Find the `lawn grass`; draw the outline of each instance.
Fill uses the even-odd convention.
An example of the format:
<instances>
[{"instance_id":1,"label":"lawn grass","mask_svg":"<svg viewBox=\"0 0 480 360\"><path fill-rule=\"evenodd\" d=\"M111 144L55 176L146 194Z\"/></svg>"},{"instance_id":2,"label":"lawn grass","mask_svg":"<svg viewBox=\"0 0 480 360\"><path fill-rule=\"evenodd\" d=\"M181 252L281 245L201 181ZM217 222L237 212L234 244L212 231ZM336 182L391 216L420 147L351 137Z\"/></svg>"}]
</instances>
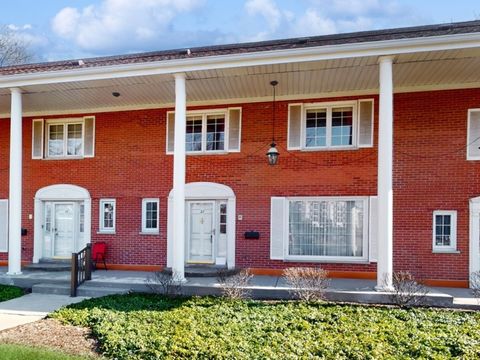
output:
<instances>
[{"instance_id":1,"label":"lawn grass","mask_svg":"<svg viewBox=\"0 0 480 360\"><path fill-rule=\"evenodd\" d=\"M24 295L24 291L21 288L13 286L7 285L1 285L0 283L0 302L9 300Z\"/></svg>"},{"instance_id":2,"label":"lawn grass","mask_svg":"<svg viewBox=\"0 0 480 360\"><path fill-rule=\"evenodd\" d=\"M465 359L480 359L480 313L426 309L406 309L379 307L329 304L323 303L234 301L212 298L171 299L149 294L129 294L93 299L61 309L52 315L63 322L91 328L93 334L99 341L101 349L106 357L122 359L228 359L288 359L311 358L340 359L409 359L413 358L436 359L460 358Z\"/></svg>"},{"instance_id":3,"label":"lawn grass","mask_svg":"<svg viewBox=\"0 0 480 360\"><path fill-rule=\"evenodd\" d=\"M6 344L0 344L0 360L77 360L86 359L86 358L67 355L54 351L20 345Z\"/></svg>"}]
</instances>

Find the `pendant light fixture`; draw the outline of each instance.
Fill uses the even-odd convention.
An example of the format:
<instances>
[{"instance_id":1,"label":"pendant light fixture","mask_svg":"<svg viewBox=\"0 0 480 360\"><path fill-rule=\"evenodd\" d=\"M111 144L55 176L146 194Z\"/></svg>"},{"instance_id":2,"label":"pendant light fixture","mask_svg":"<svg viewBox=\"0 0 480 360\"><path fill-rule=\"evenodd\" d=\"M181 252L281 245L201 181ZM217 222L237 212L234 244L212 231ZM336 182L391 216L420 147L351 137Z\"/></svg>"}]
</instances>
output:
<instances>
[{"instance_id":1,"label":"pendant light fixture","mask_svg":"<svg viewBox=\"0 0 480 360\"><path fill-rule=\"evenodd\" d=\"M268 159L269 165L275 165L278 163L278 159L280 154L277 149L276 147L275 138L275 111L276 89L276 85L278 85L278 81L274 80L270 82L270 84L273 89L272 115L272 142L270 146L270 148L266 154Z\"/></svg>"}]
</instances>

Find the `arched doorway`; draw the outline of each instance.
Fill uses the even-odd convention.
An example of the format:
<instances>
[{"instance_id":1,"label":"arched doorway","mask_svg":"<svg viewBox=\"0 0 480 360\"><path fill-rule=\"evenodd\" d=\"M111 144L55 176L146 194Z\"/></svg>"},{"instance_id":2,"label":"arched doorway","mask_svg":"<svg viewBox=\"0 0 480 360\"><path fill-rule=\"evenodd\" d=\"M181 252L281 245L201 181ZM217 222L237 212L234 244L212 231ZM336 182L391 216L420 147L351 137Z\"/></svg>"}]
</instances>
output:
<instances>
[{"instance_id":1,"label":"arched doorway","mask_svg":"<svg viewBox=\"0 0 480 360\"><path fill-rule=\"evenodd\" d=\"M185 235L185 264L200 264L225 265L229 268L235 268L235 238L236 198L232 189L228 186L222 184L206 182L194 182L185 185L186 212ZM167 247L167 266L171 267L173 260L173 190L169 193L168 208Z\"/></svg>"},{"instance_id":2,"label":"arched doorway","mask_svg":"<svg viewBox=\"0 0 480 360\"><path fill-rule=\"evenodd\" d=\"M71 257L71 253L81 250L85 245L91 241L91 199L88 190L78 186L67 184L59 184L45 187L38 190L35 196L34 213L34 247L33 262L36 263L43 258L48 258L59 259Z\"/></svg>"}]
</instances>

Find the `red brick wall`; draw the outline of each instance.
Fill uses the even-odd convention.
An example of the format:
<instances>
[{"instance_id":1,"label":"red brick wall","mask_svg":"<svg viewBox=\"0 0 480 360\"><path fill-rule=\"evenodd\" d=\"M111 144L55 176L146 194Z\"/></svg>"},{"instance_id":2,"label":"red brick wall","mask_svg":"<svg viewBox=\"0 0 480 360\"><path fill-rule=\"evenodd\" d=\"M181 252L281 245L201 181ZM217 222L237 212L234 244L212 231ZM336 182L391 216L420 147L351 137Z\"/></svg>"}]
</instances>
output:
<instances>
[{"instance_id":1,"label":"red brick wall","mask_svg":"<svg viewBox=\"0 0 480 360\"><path fill-rule=\"evenodd\" d=\"M394 226L394 265L396 269L412 270L418 277L465 280L468 276L468 199L480 194L479 179L475 174L476 162L467 162L464 149L452 155L453 150L466 146L467 108L480 107L480 89L401 94L395 95ZM172 155L165 155L165 109L96 114L96 152L94 158L81 160L31 160L31 118L24 119L24 196L23 224L29 233L23 240L23 260L31 261L33 249L33 220L28 220L28 214L33 214L33 198L37 190L47 185L69 183L84 187L89 190L92 197L92 237L94 241L103 240L109 244L108 262L121 264L166 265L166 231L167 197L172 185ZM376 195L378 113L375 109L375 147L352 151L286 152L288 102L278 102L277 107L276 136L280 154L279 166L269 167L265 156L271 136L271 103L256 103L242 104L242 152L225 155L187 156L187 182L206 181L222 183L232 187L237 197L237 215L243 215L243 221L237 221L236 262L238 266L280 268L295 264L269 260L270 196ZM458 210L458 247L461 254L432 254L432 213L434 209ZM160 197L160 235L141 235L141 199L145 197ZM98 235L98 202L99 198L115 198L117 202L117 227L115 235ZM0 120L0 198L8 198L8 166L9 122ZM375 271L375 264L321 264L327 269L345 271ZM242 235L247 229L261 232L261 240L245 240ZM6 259L5 254L0 254L0 259ZM379 99L374 95L376 106Z\"/></svg>"}]
</instances>

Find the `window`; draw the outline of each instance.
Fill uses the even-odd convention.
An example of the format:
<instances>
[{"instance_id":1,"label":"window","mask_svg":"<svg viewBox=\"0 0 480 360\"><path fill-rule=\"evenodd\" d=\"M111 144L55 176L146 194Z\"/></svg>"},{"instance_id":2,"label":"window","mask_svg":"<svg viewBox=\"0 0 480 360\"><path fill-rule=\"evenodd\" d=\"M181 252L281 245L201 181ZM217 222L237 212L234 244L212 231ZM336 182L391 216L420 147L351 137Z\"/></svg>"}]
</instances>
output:
<instances>
[{"instance_id":1,"label":"window","mask_svg":"<svg viewBox=\"0 0 480 360\"><path fill-rule=\"evenodd\" d=\"M456 233L457 211L433 211L433 251L445 252L456 251Z\"/></svg>"},{"instance_id":2,"label":"window","mask_svg":"<svg viewBox=\"0 0 480 360\"><path fill-rule=\"evenodd\" d=\"M116 200L112 199L101 199L99 208L100 220L99 224L100 224L99 232L111 233L115 232L116 220Z\"/></svg>"},{"instance_id":3,"label":"window","mask_svg":"<svg viewBox=\"0 0 480 360\"><path fill-rule=\"evenodd\" d=\"M186 123L186 152L223 152L225 149L225 113L219 114L203 114L187 116Z\"/></svg>"},{"instance_id":4,"label":"window","mask_svg":"<svg viewBox=\"0 0 480 360\"><path fill-rule=\"evenodd\" d=\"M45 158L52 159L75 158L94 157L94 138L95 118L91 116L82 118L60 119L42 120L44 119L34 119L32 125L32 159L41 159Z\"/></svg>"},{"instance_id":5,"label":"window","mask_svg":"<svg viewBox=\"0 0 480 360\"><path fill-rule=\"evenodd\" d=\"M142 233L155 233L155 234L159 232L159 199L142 199Z\"/></svg>"},{"instance_id":6,"label":"window","mask_svg":"<svg viewBox=\"0 0 480 360\"><path fill-rule=\"evenodd\" d=\"M288 228L287 258L299 260L329 260L363 260L367 259L368 242L367 229L368 231L367 218L367 198L291 198L287 200Z\"/></svg>"},{"instance_id":7,"label":"window","mask_svg":"<svg viewBox=\"0 0 480 360\"><path fill-rule=\"evenodd\" d=\"M220 109L196 111L187 112L186 123L186 134L185 141L187 154L223 153L240 151L241 123L241 108L231 108L227 109ZM167 112L167 153L171 154L174 150L174 136L175 116L174 112Z\"/></svg>"},{"instance_id":8,"label":"window","mask_svg":"<svg viewBox=\"0 0 480 360\"><path fill-rule=\"evenodd\" d=\"M47 141L47 157L78 157L83 155L83 123L47 123L48 130L47 133L48 138Z\"/></svg>"},{"instance_id":9,"label":"window","mask_svg":"<svg viewBox=\"0 0 480 360\"><path fill-rule=\"evenodd\" d=\"M305 106L305 114L304 133L303 148L308 149L347 148L356 146L355 126L356 118L356 102L350 102L348 103L339 103L311 105Z\"/></svg>"}]
</instances>

